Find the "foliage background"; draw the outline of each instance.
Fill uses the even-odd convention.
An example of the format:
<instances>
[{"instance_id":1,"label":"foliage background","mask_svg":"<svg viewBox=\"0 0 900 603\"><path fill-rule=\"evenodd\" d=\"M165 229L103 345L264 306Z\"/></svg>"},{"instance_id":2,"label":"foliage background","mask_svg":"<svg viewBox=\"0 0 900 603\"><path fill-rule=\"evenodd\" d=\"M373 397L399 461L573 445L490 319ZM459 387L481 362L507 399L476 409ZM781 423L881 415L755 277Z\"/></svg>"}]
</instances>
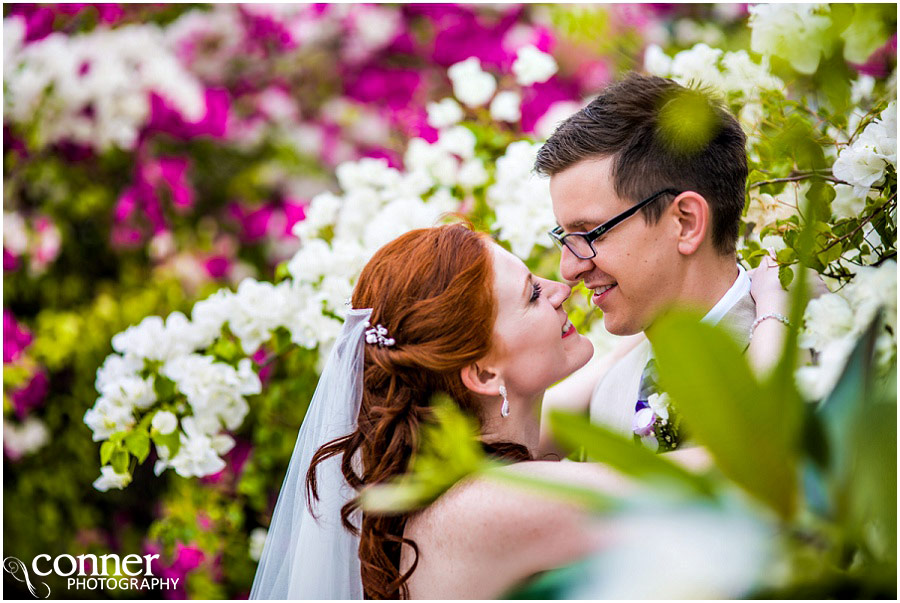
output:
<instances>
[{"instance_id":1,"label":"foliage background","mask_svg":"<svg viewBox=\"0 0 900 603\"><path fill-rule=\"evenodd\" d=\"M775 247L786 283L800 259L826 276L837 296L807 320L807 344L821 359L796 376L812 399L824 397L850 351L828 346L863 332L853 319L867 299L889 306L879 348L881 376L896 368L896 120L885 107L896 98L896 6L831 5L751 18L746 5L376 5L15 5L4 5L4 547L6 555L161 552L158 575L184 578L177 592L107 592L112 597L234 598L247 596L265 528L315 381L323 339L297 345L299 336L281 328L255 352L227 331L214 356L233 363L251 356L263 386L250 402L221 470L199 478L152 471L159 450L124 454L133 481L124 490L95 490L100 448L83 420L99 397L95 381L115 335L148 316L184 312L223 286L233 289L247 277L263 282L308 281L313 291L329 289L291 258L316 237L329 243L348 224L321 216L325 198L351 203L356 180L385 176L384 167L337 168L359 158L380 158L401 173L428 173L421 205L434 211L462 207L480 227L491 230L542 275L555 278L558 257L543 232L552 222L545 187L528 179L533 146L513 141L538 142L608 82L635 68L713 87L739 117L748 133L751 170L740 255L747 266L755 266L768 247ZM462 122L471 139L454 130L429 103L464 95L447 70L472 55L504 90L520 95L514 110L464 103ZM528 43L554 57L557 71L526 85L513 73L518 51ZM570 316L601 350L611 342L583 296L573 296ZM804 224L816 233L811 249L803 249L798 233ZM389 192L369 211L391 217ZM337 299L352 282L353 260L346 279L327 293ZM874 281L865 266L887 267ZM386 229L377 235L386 240L400 233ZM334 317L323 311L323 332Z\"/></svg>"}]
</instances>

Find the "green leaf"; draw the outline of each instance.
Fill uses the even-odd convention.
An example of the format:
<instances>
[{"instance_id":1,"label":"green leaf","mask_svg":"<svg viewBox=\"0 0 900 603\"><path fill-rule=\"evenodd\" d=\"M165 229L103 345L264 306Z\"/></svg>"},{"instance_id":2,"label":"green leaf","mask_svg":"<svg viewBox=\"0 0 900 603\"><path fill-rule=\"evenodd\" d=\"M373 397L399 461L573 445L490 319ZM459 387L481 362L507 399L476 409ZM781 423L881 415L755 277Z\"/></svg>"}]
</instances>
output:
<instances>
[{"instance_id":1,"label":"green leaf","mask_svg":"<svg viewBox=\"0 0 900 603\"><path fill-rule=\"evenodd\" d=\"M776 259L779 264L789 264L794 262L797 258L796 254L794 250L789 248L785 248L780 250L776 253Z\"/></svg>"},{"instance_id":2,"label":"green leaf","mask_svg":"<svg viewBox=\"0 0 900 603\"><path fill-rule=\"evenodd\" d=\"M783 265L785 266L779 266L778 277L782 288L787 289L790 284L793 280L794 274L791 266Z\"/></svg>"},{"instance_id":3,"label":"green leaf","mask_svg":"<svg viewBox=\"0 0 900 603\"><path fill-rule=\"evenodd\" d=\"M135 430L128 434L125 439L125 445L127 450L136 457L140 464L148 457L150 450L150 439L147 431Z\"/></svg>"},{"instance_id":4,"label":"green leaf","mask_svg":"<svg viewBox=\"0 0 900 603\"><path fill-rule=\"evenodd\" d=\"M159 433L155 430L152 430L150 437L156 446L165 446L169 452L169 458L175 457L180 447L180 431L177 429L169 434L164 435Z\"/></svg>"},{"instance_id":5,"label":"green leaf","mask_svg":"<svg viewBox=\"0 0 900 603\"><path fill-rule=\"evenodd\" d=\"M693 437L708 449L723 473L784 517L791 516L796 506L797 483L796 468L800 409L794 396L774 388L766 388L757 381L738 345L726 331L700 322L696 313L674 311L655 322L648 333L657 357L662 388L670 393Z\"/></svg>"},{"instance_id":6,"label":"green leaf","mask_svg":"<svg viewBox=\"0 0 900 603\"><path fill-rule=\"evenodd\" d=\"M841 242L839 241L833 243L823 251L817 254L818 259L826 266L839 258L843 250Z\"/></svg>"},{"instance_id":7,"label":"green leaf","mask_svg":"<svg viewBox=\"0 0 900 603\"><path fill-rule=\"evenodd\" d=\"M101 444L100 451L100 462L102 466L108 464L113 453L116 450L117 446L116 444L110 441L106 441Z\"/></svg>"},{"instance_id":8,"label":"green leaf","mask_svg":"<svg viewBox=\"0 0 900 603\"><path fill-rule=\"evenodd\" d=\"M574 414L561 411L553 411L548 415L555 439L564 446L573 449L582 446L589 459L598 462L606 464L624 474L651 482L661 483L697 494L708 496L712 495L712 487L706 478L688 471L680 466L618 434L602 426L591 424L587 418Z\"/></svg>"},{"instance_id":9,"label":"green leaf","mask_svg":"<svg viewBox=\"0 0 900 603\"><path fill-rule=\"evenodd\" d=\"M276 267L274 278L274 282L278 283L283 280L291 277L290 273L288 269L288 260L283 262L279 263Z\"/></svg>"},{"instance_id":10,"label":"green leaf","mask_svg":"<svg viewBox=\"0 0 900 603\"><path fill-rule=\"evenodd\" d=\"M175 383L170 379L161 375L156 375L154 379L154 390L157 396L158 401L164 402L173 399L177 392Z\"/></svg>"},{"instance_id":11,"label":"green leaf","mask_svg":"<svg viewBox=\"0 0 900 603\"><path fill-rule=\"evenodd\" d=\"M111 464L117 473L125 473L128 471L129 459L129 455L127 451L123 449L118 449L111 455Z\"/></svg>"}]
</instances>

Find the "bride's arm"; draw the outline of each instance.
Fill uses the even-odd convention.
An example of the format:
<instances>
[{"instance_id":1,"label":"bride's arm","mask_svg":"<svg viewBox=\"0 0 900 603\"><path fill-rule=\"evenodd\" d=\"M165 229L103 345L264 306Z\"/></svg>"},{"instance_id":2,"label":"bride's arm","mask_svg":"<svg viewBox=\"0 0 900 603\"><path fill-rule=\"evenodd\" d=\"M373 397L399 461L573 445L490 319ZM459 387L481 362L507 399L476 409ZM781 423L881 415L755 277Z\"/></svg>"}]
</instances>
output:
<instances>
[{"instance_id":1,"label":"bride's arm","mask_svg":"<svg viewBox=\"0 0 900 603\"><path fill-rule=\"evenodd\" d=\"M756 304L757 320L764 316L777 315L785 318L789 310L788 294L782 287L778 278L778 266L770 256L764 257L758 267L751 272L751 294ZM752 364L761 375L773 366L780 356L787 327L782 321L776 318L769 318L757 323L751 334L751 339L747 354Z\"/></svg>"},{"instance_id":2,"label":"bride's arm","mask_svg":"<svg viewBox=\"0 0 900 603\"><path fill-rule=\"evenodd\" d=\"M558 409L579 413L587 411L593 392L600 380L616 362L635 347L644 338L643 333L622 338L612 351L602 355L595 352L588 364L547 390L543 398L541 415L541 431L538 452L539 456L550 453L561 454L554 444L549 428L547 418L551 410Z\"/></svg>"}]
</instances>

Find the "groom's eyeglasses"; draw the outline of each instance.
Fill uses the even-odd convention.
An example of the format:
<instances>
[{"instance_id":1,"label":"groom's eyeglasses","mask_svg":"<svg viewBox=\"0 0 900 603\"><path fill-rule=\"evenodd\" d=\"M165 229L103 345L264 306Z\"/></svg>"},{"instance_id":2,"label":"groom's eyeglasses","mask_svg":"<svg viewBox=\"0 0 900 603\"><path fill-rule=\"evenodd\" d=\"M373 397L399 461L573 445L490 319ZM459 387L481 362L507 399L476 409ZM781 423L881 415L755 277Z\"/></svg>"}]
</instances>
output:
<instances>
[{"instance_id":1,"label":"groom's eyeglasses","mask_svg":"<svg viewBox=\"0 0 900 603\"><path fill-rule=\"evenodd\" d=\"M565 234L561 226L557 226L548 233L560 249L564 246L576 256L581 259L591 259L597 255L592 243L615 226L636 213L664 194L678 195L682 192L674 189L665 189L654 194L607 221L589 232L576 232Z\"/></svg>"}]
</instances>

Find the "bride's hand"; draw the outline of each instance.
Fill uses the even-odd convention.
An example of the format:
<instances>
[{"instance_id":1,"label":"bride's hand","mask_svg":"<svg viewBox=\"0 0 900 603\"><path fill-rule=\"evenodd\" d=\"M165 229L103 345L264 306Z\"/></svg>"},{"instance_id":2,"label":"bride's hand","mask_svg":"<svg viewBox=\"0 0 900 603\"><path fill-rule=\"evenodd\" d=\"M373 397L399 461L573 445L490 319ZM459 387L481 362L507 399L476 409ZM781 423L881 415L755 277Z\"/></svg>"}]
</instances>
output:
<instances>
[{"instance_id":1,"label":"bride's hand","mask_svg":"<svg viewBox=\"0 0 900 603\"><path fill-rule=\"evenodd\" d=\"M783 289L778 278L778 266L772 254L768 255L761 261L759 266L749 272L751 279L751 294L756 304L758 317L770 313L776 313L787 316L790 305L789 292ZM810 297L815 298L829 292L821 276L811 269L800 269L800 273L806 276L807 283L810 287ZM792 283L797 283L799 279L795 277Z\"/></svg>"},{"instance_id":2,"label":"bride's hand","mask_svg":"<svg viewBox=\"0 0 900 603\"><path fill-rule=\"evenodd\" d=\"M749 272L751 280L751 295L756 304L757 316L773 313L786 315L789 307L789 295L782 287L778 277L778 266L775 260L771 255L766 255L757 267Z\"/></svg>"}]
</instances>

